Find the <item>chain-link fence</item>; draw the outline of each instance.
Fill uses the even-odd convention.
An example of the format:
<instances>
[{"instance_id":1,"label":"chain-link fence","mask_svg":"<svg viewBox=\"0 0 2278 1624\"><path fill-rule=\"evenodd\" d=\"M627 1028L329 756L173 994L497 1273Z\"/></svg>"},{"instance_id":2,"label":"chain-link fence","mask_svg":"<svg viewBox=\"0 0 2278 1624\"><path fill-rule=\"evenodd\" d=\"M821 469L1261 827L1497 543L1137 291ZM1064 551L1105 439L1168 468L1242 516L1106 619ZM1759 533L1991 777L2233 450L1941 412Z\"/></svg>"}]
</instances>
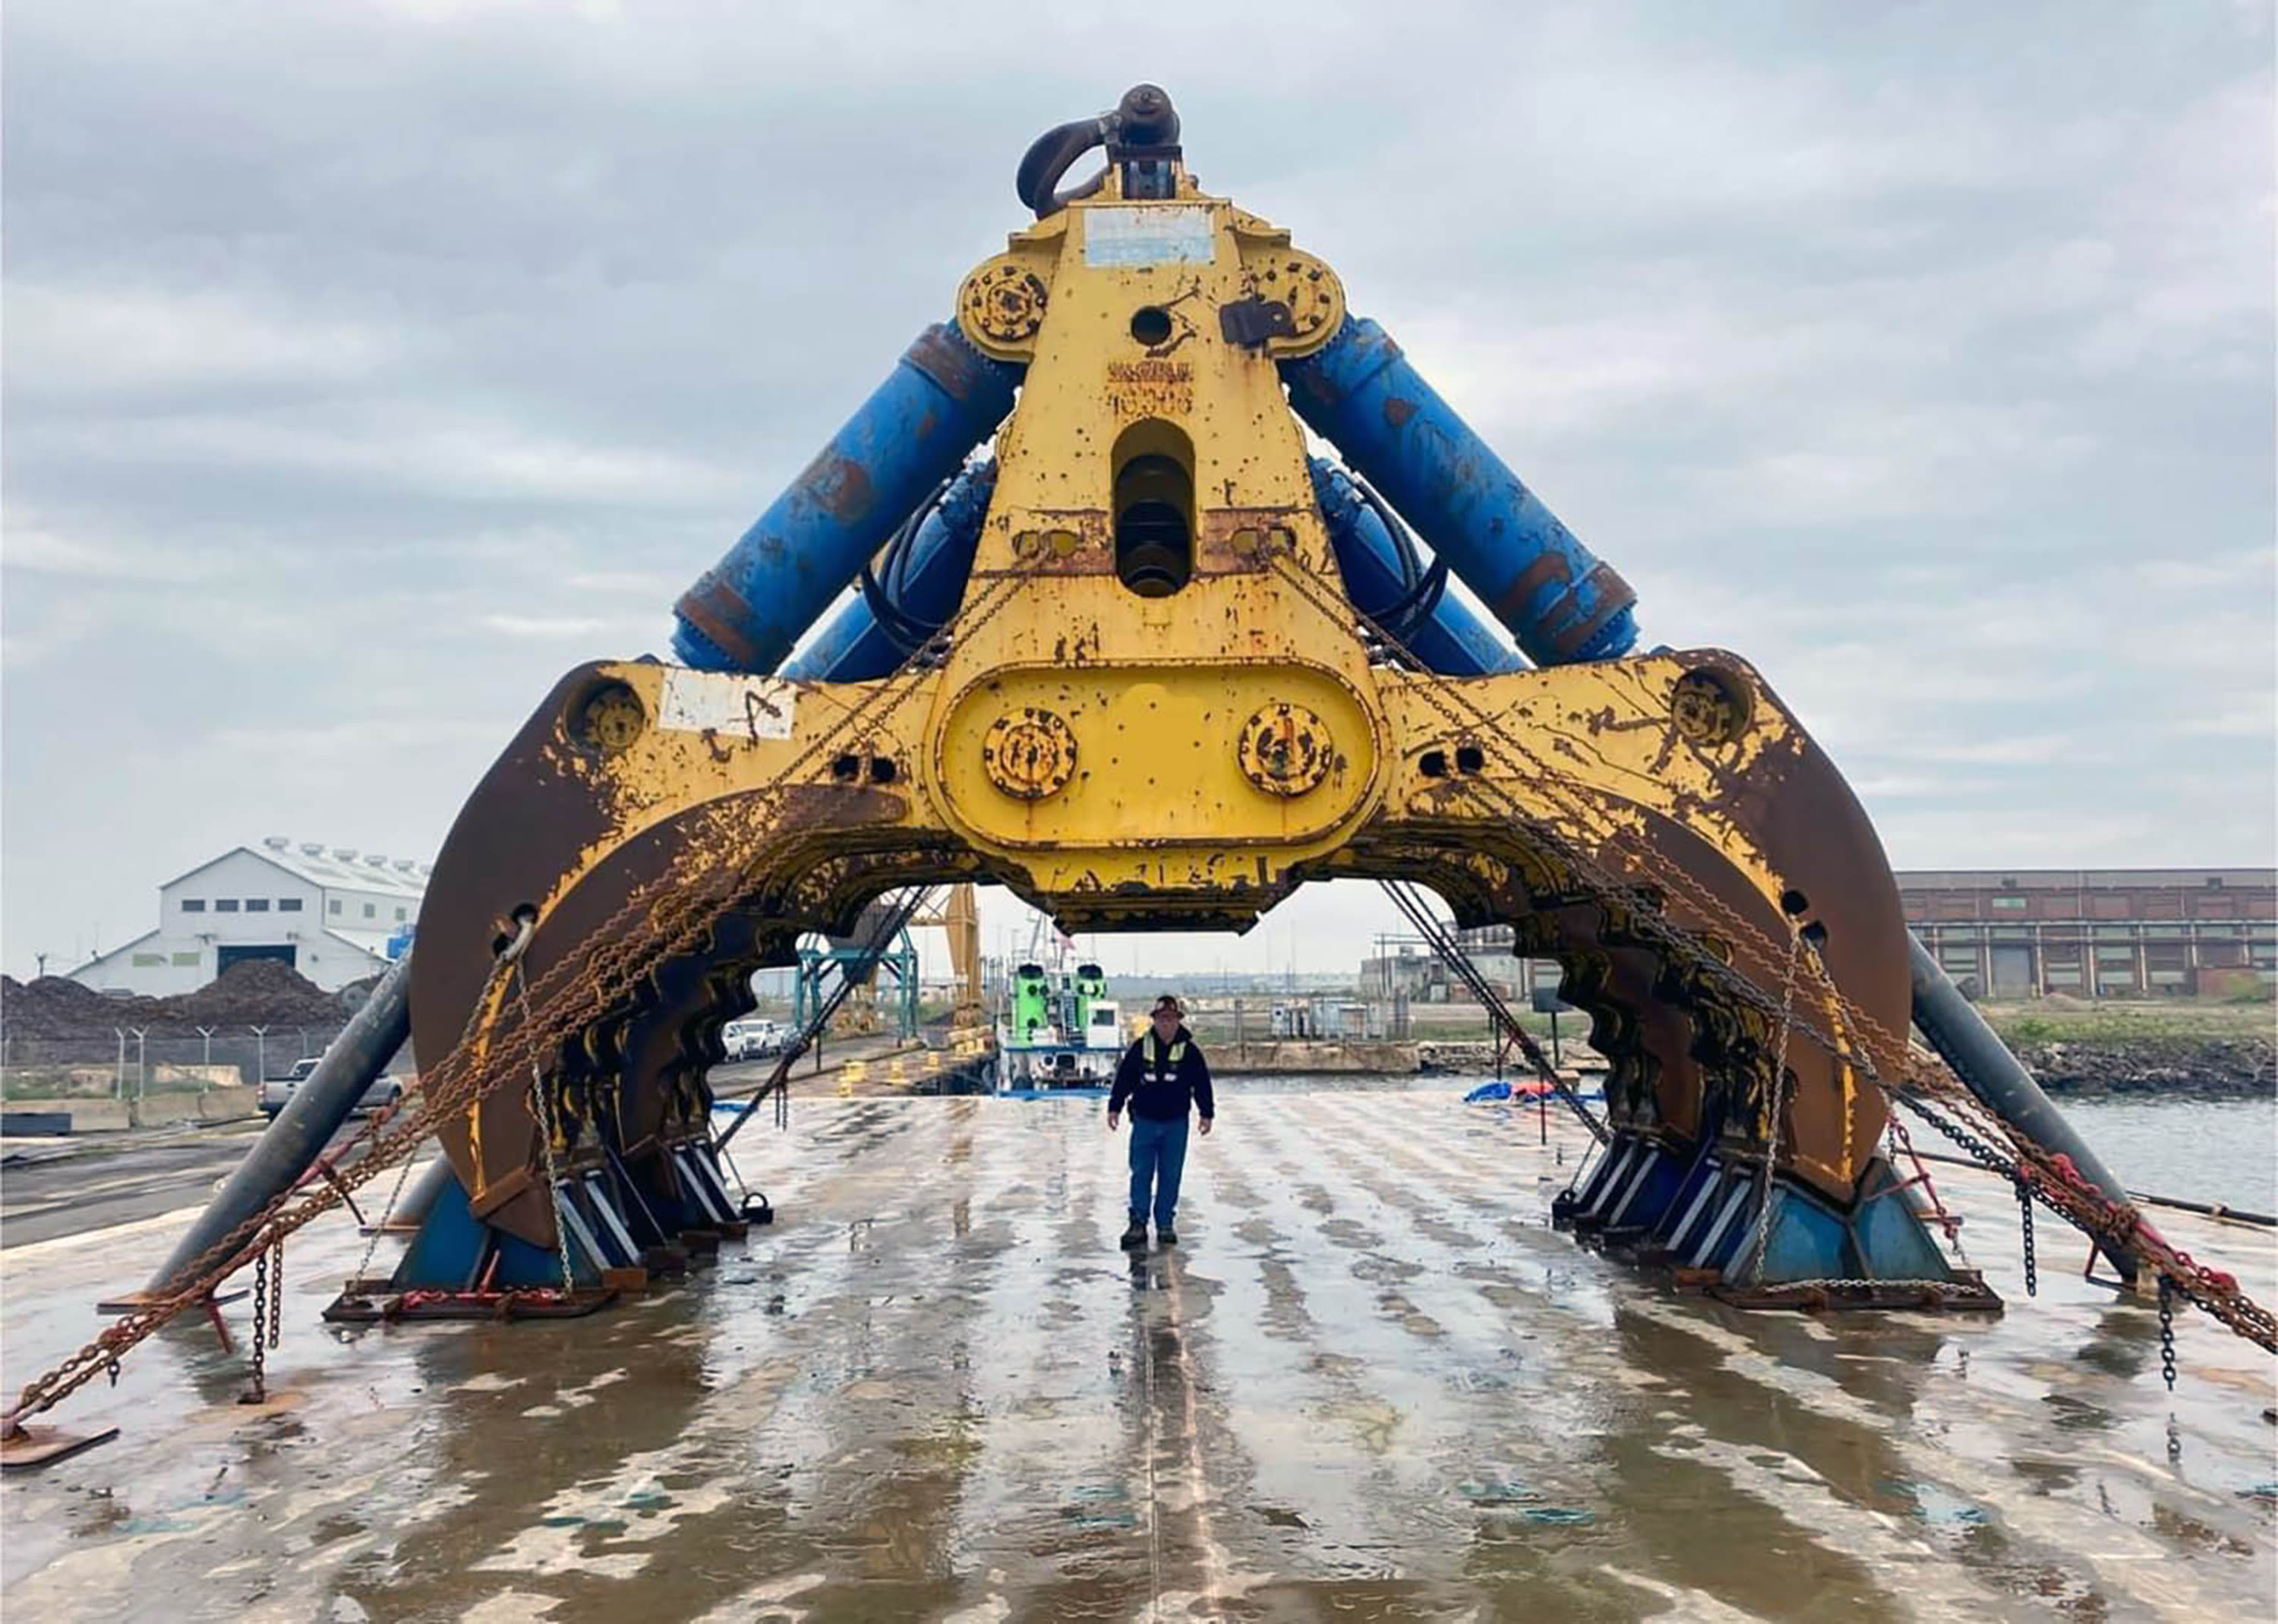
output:
<instances>
[{"instance_id":1,"label":"chain-link fence","mask_svg":"<svg viewBox=\"0 0 2278 1624\"><path fill-rule=\"evenodd\" d=\"M248 1115L258 1109L257 1086L262 1077L283 1078L299 1061L321 1056L340 1029L339 1025L232 1025L205 1031L155 1033L123 1025L56 1035L0 1032L0 1098L12 1111L65 1110L107 1102L124 1110L124 1119L105 1125L144 1125L181 1119L213 1120Z\"/></svg>"}]
</instances>

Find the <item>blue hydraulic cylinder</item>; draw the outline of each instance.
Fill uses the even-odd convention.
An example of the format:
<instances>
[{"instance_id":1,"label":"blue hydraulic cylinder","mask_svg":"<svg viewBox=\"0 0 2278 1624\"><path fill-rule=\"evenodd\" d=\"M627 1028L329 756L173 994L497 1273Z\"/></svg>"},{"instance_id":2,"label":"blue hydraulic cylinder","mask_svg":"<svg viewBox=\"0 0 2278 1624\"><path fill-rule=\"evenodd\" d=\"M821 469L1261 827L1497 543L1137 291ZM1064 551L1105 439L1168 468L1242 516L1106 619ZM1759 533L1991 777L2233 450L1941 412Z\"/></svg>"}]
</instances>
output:
<instances>
[{"instance_id":1,"label":"blue hydraulic cylinder","mask_svg":"<svg viewBox=\"0 0 2278 1624\"><path fill-rule=\"evenodd\" d=\"M947 622L960 605L997 479L997 462L988 458L967 466L950 484L943 497L906 543L907 556L883 584L893 605L912 620L933 627ZM847 604L812 642L783 667L780 675L800 680L847 682L874 680L891 675L907 659L908 648L880 624L868 602L860 595Z\"/></svg>"},{"instance_id":2,"label":"blue hydraulic cylinder","mask_svg":"<svg viewBox=\"0 0 2278 1624\"><path fill-rule=\"evenodd\" d=\"M1310 355L1281 364L1296 413L1383 495L1514 636L1527 656L1542 666L1619 657L1636 644L1632 591L1616 572L1589 552L1410 365L1395 342L1374 322L1349 316L1328 345Z\"/></svg>"},{"instance_id":3,"label":"blue hydraulic cylinder","mask_svg":"<svg viewBox=\"0 0 2278 1624\"><path fill-rule=\"evenodd\" d=\"M1321 459L1311 459L1309 471L1349 598L1357 608L1376 620L1396 606L1412 586L1384 520L1342 469ZM1429 615L1417 620L1402 641L1432 672L1459 676L1499 674L1525 668L1525 661L1500 636L1458 599L1443 592Z\"/></svg>"},{"instance_id":4,"label":"blue hydraulic cylinder","mask_svg":"<svg viewBox=\"0 0 2278 1624\"><path fill-rule=\"evenodd\" d=\"M675 653L688 666L708 670L771 672L898 525L1008 416L1023 369L983 356L952 323L936 324L919 336L891 374L790 487L676 606Z\"/></svg>"}]
</instances>

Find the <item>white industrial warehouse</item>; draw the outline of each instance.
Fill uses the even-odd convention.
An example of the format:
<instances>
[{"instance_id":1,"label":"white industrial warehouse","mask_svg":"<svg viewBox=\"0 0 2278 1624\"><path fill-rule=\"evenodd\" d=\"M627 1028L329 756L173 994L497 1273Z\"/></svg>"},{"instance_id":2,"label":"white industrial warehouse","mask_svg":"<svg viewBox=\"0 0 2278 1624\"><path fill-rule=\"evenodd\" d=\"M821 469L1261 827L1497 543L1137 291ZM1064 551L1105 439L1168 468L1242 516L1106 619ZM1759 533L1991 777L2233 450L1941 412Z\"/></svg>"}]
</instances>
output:
<instances>
[{"instance_id":1,"label":"white industrial warehouse","mask_svg":"<svg viewBox=\"0 0 2278 1624\"><path fill-rule=\"evenodd\" d=\"M327 991L386 971L409 937L430 869L425 863L270 835L256 848L241 845L160 886L158 928L71 971L70 978L95 989L170 996L201 987L235 964L249 959L278 959Z\"/></svg>"}]
</instances>

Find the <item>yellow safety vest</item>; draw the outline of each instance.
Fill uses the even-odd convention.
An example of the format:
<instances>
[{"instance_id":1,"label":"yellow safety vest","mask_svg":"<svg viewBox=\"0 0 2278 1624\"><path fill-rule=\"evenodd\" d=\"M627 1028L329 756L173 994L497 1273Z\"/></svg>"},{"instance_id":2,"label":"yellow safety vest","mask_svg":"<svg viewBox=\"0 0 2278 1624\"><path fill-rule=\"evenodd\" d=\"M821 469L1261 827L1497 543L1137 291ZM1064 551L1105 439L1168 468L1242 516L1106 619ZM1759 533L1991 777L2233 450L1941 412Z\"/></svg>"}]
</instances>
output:
<instances>
[{"instance_id":1,"label":"yellow safety vest","mask_svg":"<svg viewBox=\"0 0 2278 1624\"><path fill-rule=\"evenodd\" d=\"M1152 1083L1173 1082L1177 1080L1178 1069L1189 1047L1184 1040L1173 1041L1166 1058L1160 1051L1158 1041L1150 1030L1143 1040L1145 1047L1143 1064L1147 1067L1146 1080ZM1162 1070L1167 1059L1168 1071Z\"/></svg>"}]
</instances>

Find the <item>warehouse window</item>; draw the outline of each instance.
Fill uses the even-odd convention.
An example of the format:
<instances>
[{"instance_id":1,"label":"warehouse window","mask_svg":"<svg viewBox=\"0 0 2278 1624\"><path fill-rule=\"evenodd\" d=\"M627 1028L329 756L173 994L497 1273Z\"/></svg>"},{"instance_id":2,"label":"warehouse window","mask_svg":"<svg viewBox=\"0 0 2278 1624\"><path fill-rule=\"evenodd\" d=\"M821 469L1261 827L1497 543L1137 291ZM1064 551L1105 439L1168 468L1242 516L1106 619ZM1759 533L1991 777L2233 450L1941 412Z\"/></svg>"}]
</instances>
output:
<instances>
[{"instance_id":1,"label":"warehouse window","mask_svg":"<svg viewBox=\"0 0 2278 1624\"><path fill-rule=\"evenodd\" d=\"M302 900L296 897L289 897L278 900L278 909L279 912L287 911L297 912L302 911Z\"/></svg>"},{"instance_id":2,"label":"warehouse window","mask_svg":"<svg viewBox=\"0 0 2278 1624\"><path fill-rule=\"evenodd\" d=\"M240 904L237 898L221 898L215 901L215 910L218 912L239 912Z\"/></svg>"},{"instance_id":3,"label":"warehouse window","mask_svg":"<svg viewBox=\"0 0 2278 1624\"><path fill-rule=\"evenodd\" d=\"M200 953L195 949L185 951L176 951L172 954L172 963L174 966L195 968L200 963Z\"/></svg>"},{"instance_id":4,"label":"warehouse window","mask_svg":"<svg viewBox=\"0 0 2278 1624\"><path fill-rule=\"evenodd\" d=\"M132 965L138 968L159 966L166 964L166 955L155 952L136 952L132 955Z\"/></svg>"},{"instance_id":5,"label":"warehouse window","mask_svg":"<svg viewBox=\"0 0 2278 1624\"><path fill-rule=\"evenodd\" d=\"M368 919L376 917L376 905L366 902L363 906L363 916Z\"/></svg>"},{"instance_id":6,"label":"warehouse window","mask_svg":"<svg viewBox=\"0 0 2278 1624\"><path fill-rule=\"evenodd\" d=\"M397 907L394 911L394 919L399 922L404 921L407 918L406 910L401 907Z\"/></svg>"},{"instance_id":7,"label":"warehouse window","mask_svg":"<svg viewBox=\"0 0 2278 1624\"><path fill-rule=\"evenodd\" d=\"M183 912L203 912L207 909L204 898L198 899L183 899L180 904Z\"/></svg>"},{"instance_id":8,"label":"warehouse window","mask_svg":"<svg viewBox=\"0 0 2278 1624\"><path fill-rule=\"evenodd\" d=\"M330 914L337 915L342 913L342 903L338 899L333 899L329 902L328 910Z\"/></svg>"},{"instance_id":9,"label":"warehouse window","mask_svg":"<svg viewBox=\"0 0 2278 1624\"><path fill-rule=\"evenodd\" d=\"M2004 911L2022 911L2027 908L2029 899L2022 895L1998 895L1990 898L1991 906L1994 909Z\"/></svg>"},{"instance_id":10,"label":"warehouse window","mask_svg":"<svg viewBox=\"0 0 2278 1624\"><path fill-rule=\"evenodd\" d=\"M248 912L264 912L270 911L271 902L269 898L253 898L245 900L245 911Z\"/></svg>"}]
</instances>

